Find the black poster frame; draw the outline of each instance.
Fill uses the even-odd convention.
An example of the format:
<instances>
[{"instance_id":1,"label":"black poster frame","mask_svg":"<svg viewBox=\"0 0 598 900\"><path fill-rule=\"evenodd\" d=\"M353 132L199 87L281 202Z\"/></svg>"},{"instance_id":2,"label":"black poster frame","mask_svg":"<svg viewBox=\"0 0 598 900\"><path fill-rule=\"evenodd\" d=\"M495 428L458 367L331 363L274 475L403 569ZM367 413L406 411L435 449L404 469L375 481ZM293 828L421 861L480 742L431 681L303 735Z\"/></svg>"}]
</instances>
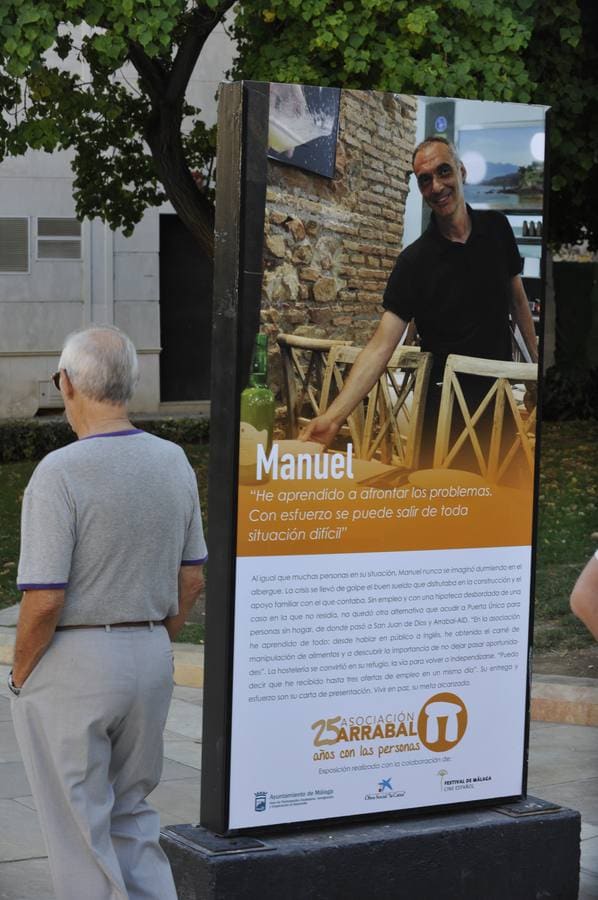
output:
<instances>
[{"instance_id":1,"label":"black poster frame","mask_svg":"<svg viewBox=\"0 0 598 900\"><path fill-rule=\"evenodd\" d=\"M265 205L269 89L267 84L245 82L221 86L218 120L218 192L215 221L215 267L213 301L211 390L209 488L209 589L207 593L203 732L200 824L219 834L228 830L228 814L235 579L239 399L249 371L254 335L259 326Z\"/></svg>"},{"instance_id":2,"label":"black poster frame","mask_svg":"<svg viewBox=\"0 0 598 900\"><path fill-rule=\"evenodd\" d=\"M221 86L218 121L218 186L215 227L214 298L213 305L209 487L209 580L206 608L206 636L200 824L218 834L254 833L257 828L229 829L229 813L237 527L239 427L239 401L249 373L254 337L260 326L265 207L267 191L269 84L249 81ZM434 813L488 807L520 800L527 792L531 683L531 662L537 528L540 436L540 417L537 424L532 523L529 634L524 744L521 794L385 812L377 812L265 827L258 830L268 832L333 823L338 824L383 818L393 820L429 812ZM544 226L542 242L542 270L539 369L541 373L545 308L546 231ZM545 161L544 217L548 218L549 159ZM548 137L549 116L545 117Z\"/></svg>"}]
</instances>

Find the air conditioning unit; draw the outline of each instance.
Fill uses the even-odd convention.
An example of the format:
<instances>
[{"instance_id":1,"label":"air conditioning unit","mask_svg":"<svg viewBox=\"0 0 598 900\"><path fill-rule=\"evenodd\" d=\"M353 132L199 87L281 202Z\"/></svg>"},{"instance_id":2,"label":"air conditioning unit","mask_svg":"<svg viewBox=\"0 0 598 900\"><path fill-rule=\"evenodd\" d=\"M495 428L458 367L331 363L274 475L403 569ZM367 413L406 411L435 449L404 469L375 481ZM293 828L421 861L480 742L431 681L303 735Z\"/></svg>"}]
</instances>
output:
<instances>
[{"instance_id":1,"label":"air conditioning unit","mask_svg":"<svg viewBox=\"0 0 598 900\"><path fill-rule=\"evenodd\" d=\"M64 405L61 392L55 386L51 380L45 381L38 381L38 409L63 409Z\"/></svg>"}]
</instances>

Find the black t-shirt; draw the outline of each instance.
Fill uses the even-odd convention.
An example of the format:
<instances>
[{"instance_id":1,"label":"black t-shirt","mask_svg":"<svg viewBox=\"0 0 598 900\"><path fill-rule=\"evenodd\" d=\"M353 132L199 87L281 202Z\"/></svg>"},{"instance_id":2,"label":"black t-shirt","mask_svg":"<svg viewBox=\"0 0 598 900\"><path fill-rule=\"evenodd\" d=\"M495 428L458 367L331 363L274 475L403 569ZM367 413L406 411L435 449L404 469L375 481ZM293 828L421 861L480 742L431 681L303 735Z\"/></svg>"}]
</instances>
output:
<instances>
[{"instance_id":1,"label":"black t-shirt","mask_svg":"<svg viewBox=\"0 0 598 900\"><path fill-rule=\"evenodd\" d=\"M511 346L508 322L509 307L512 294L511 280L522 271L522 263L512 230L505 216L498 212L474 210L467 206L473 228L465 245L448 240L440 233L433 215L426 232L401 253L389 278L383 298L383 306L407 322L414 318L423 349L434 354L432 380L441 380L447 355L453 353L491 359L511 360Z\"/></svg>"}]
</instances>

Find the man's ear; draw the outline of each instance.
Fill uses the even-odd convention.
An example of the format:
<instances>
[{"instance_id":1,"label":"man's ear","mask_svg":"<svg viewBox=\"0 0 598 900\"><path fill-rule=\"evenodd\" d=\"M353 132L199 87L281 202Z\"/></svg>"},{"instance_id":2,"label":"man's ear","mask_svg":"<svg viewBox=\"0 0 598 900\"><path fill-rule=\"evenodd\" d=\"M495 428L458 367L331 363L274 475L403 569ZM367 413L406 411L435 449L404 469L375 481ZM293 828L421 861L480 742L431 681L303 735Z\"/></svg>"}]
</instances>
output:
<instances>
[{"instance_id":1,"label":"man's ear","mask_svg":"<svg viewBox=\"0 0 598 900\"><path fill-rule=\"evenodd\" d=\"M467 173L463 163L460 163L460 168L462 179L462 183L465 184L466 182Z\"/></svg>"},{"instance_id":2,"label":"man's ear","mask_svg":"<svg viewBox=\"0 0 598 900\"><path fill-rule=\"evenodd\" d=\"M63 369L61 379L61 388L63 392L70 401L74 395L75 390L66 370Z\"/></svg>"}]
</instances>

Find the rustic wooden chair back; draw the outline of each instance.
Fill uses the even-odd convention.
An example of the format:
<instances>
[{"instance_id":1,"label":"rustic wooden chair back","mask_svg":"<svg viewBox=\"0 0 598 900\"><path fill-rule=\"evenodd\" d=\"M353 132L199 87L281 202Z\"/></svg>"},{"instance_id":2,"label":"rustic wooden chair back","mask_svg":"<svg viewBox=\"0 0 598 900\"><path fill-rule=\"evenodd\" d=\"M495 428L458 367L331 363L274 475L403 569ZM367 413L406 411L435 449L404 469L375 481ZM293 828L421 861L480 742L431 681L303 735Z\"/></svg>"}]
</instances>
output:
<instances>
[{"instance_id":1,"label":"rustic wooden chair back","mask_svg":"<svg viewBox=\"0 0 598 900\"><path fill-rule=\"evenodd\" d=\"M513 387L517 384L537 384L537 365L530 363L489 360L452 354L447 357L444 375L434 454L434 468L450 468L458 453L467 441L471 443L481 476L488 481L494 483L500 482L517 454L522 452L530 471L533 471L536 422L536 407L527 410L515 397ZM488 379L488 390L475 411L469 411L459 379L460 375L477 375ZM484 413L494 402L491 433L487 447L483 450L476 429ZM503 441L503 431L508 417L512 417L517 432L509 447L501 449ZM463 419L465 428L455 437L451 438L451 428L456 400Z\"/></svg>"},{"instance_id":2,"label":"rustic wooden chair back","mask_svg":"<svg viewBox=\"0 0 598 900\"><path fill-rule=\"evenodd\" d=\"M347 345L352 342L327 339L319 339L287 334L278 334L277 341L281 355L285 394L287 407L287 419L286 430L288 439L295 439L302 427L319 413L320 406L320 394L325 370L328 364L328 355L332 347Z\"/></svg>"},{"instance_id":3,"label":"rustic wooden chair back","mask_svg":"<svg viewBox=\"0 0 598 900\"><path fill-rule=\"evenodd\" d=\"M509 326L511 343L512 357L514 361L531 363L532 361L531 355L526 345L520 330L518 326L512 321L510 321Z\"/></svg>"},{"instance_id":4,"label":"rustic wooden chair back","mask_svg":"<svg viewBox=\"0 0 598 900\"><path fill-rule=\"evenodd\" d=\"M394 352L382 374L364 400L359 403L347 420L348 426L356 457L365 460L378 459L382 462L410 469L417 468L421 439L425 401L431 365L431 355L413 347L400 347ZM337 346L330 351L321 393L320 412L324 412L332 400L342 389L351 369L362 348L351 346Z\"/></svg>"}]
</instances>

